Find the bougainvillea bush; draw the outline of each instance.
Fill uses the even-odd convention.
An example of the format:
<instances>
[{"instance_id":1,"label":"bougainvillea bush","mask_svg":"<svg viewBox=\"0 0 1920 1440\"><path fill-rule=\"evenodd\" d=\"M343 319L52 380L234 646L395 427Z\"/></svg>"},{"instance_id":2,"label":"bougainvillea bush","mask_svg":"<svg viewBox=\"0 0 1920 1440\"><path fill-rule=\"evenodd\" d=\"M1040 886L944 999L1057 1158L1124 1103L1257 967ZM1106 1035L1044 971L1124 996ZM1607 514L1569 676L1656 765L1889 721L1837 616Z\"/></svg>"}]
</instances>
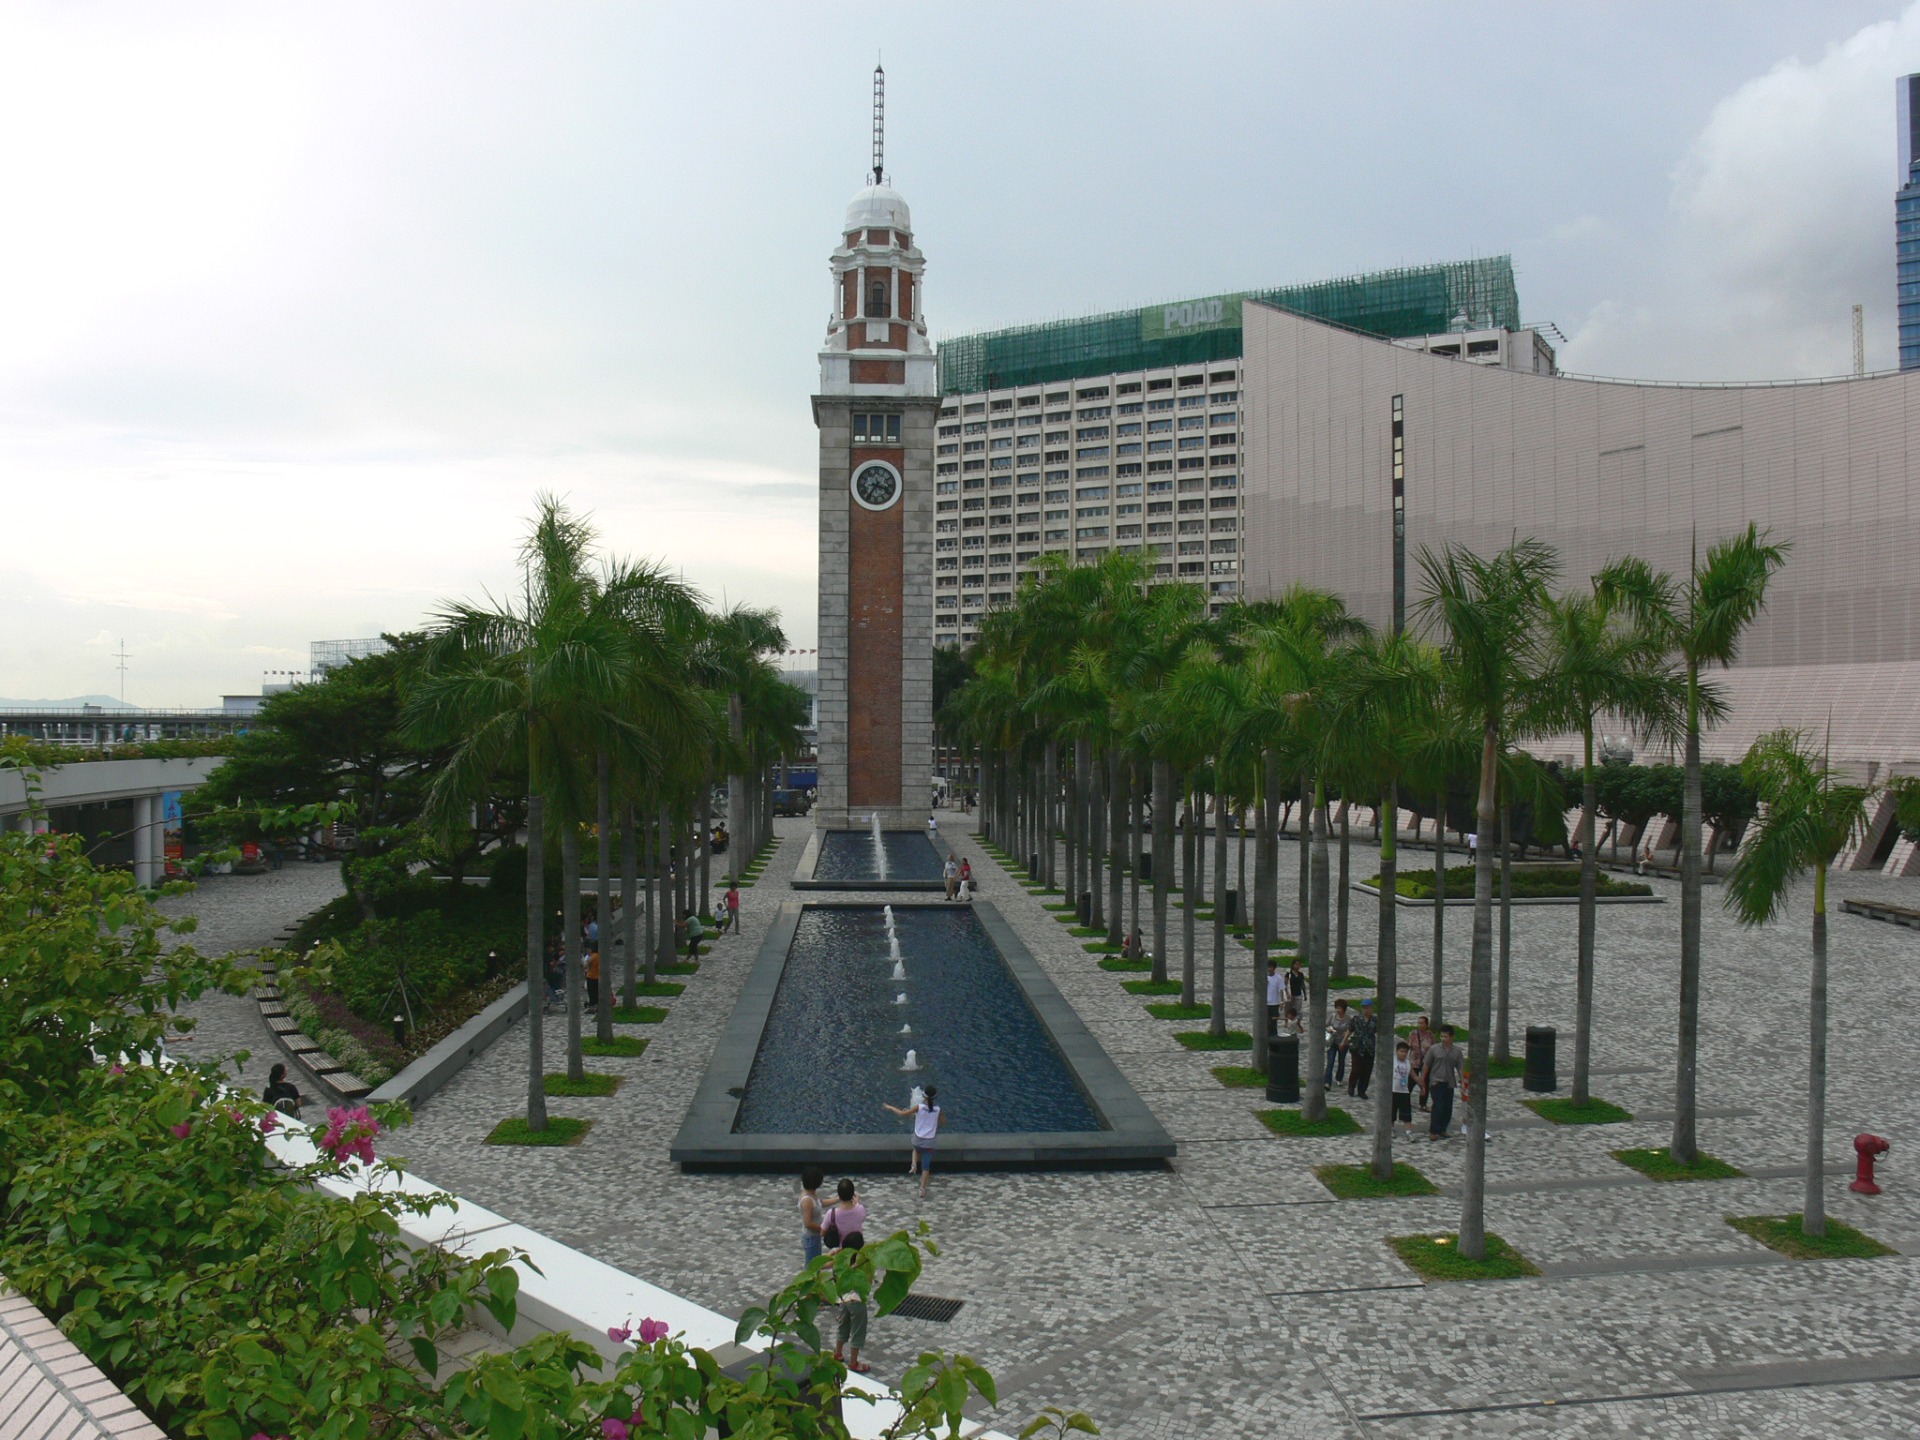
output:
<instances>
[{"instance_id":1,"label":"bougainvillea bush","mask_svg":"<svg viewBox=\"0 0 1920 1440\"><path fill-rule=\"evenodd\" d=\"M740 1337L765 1347L765 1360L734 1376L651 1317L634 1317L613 1367L580 1337L555 1333L479 1355L465 1368L443 1374L439 1347L453 1333L483 1320L507 1334L516 1319L519 1256L503 1250L469 1259L406 1244L401 1223L437 1202L390 1186L337 1198L316 1187L319 1179L398 1168L385 1152L400 1113L356 1107L331 1111L300 1164L275 1159L282 1117L228 1086L215 1063L159 1063L176 1007L212 989L242 990L245 977L227 963L166 942L191 922L167 922L134 889L129 876L93 869L70 840L0 835L0 1274L47 1313L172 1436L227 1440L381 1440L438 1436L515 1440L697 1440L717 1430L739 1437L845 1437L841 1410L860 1404L820 1334L844 1296L861 1295L884 1314L904 1298L920 1269L920 1240L901 1234L819 1261L740 1324ZM904 1376L898 1437L958 1434L962 1404L993 1393L992 1377L966 1357L926 1354ZM1033 1432L1090 1428L1084 1417L1050 1412Z\"/></svg>"}]
</instances>

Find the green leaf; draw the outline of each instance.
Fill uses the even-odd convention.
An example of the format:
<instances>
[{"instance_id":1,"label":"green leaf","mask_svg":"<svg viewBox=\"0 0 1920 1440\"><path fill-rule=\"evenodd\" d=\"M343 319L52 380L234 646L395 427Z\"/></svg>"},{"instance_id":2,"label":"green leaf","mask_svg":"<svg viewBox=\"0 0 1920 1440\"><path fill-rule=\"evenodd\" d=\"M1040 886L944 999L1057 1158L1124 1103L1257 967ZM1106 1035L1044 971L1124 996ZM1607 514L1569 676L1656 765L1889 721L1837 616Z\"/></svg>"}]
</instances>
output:
<instances>
[{"instance_id":1,"label":"green leaf","mask_svg":"<svg viewBox=\"0 0 1920 1440\"><path fill-rule=\"evenodd\" d=\"M525 1428L526 1417L521 1409L503 1404L496 1399L488 1403L486 1424L489 1440L520 1440Z\"/></svg>"},{"instance_id":2,"label":"green leaf","mask_svg":"<svg viewBox=\"0 0 1920 1440\"><path fill-rule=\"evenodd\" d=\"M422 1336L415 1336L410 1339L409 1343L417 1362L428 1376L437 1378L439 1355L437 1346L430 1340Z\"/></svg>"}]
</instances>

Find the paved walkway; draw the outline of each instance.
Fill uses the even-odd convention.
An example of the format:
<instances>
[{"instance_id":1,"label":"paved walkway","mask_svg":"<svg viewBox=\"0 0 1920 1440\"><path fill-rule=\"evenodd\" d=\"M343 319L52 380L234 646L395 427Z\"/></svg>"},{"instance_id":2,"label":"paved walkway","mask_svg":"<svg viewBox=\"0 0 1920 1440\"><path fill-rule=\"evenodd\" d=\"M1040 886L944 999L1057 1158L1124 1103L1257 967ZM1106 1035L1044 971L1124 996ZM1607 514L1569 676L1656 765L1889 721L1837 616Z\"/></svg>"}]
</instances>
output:
<instances>
[{"instance_id":1,"label":"paved walkway","mask_svg":"<svg viewBox=\"0 0 1920 1440\"><path fill-rule=\"evenodd\" d=\"M1454 1228L1457 1198L1336 1203L1311 1175L1313 1164L1364 1159L1367 1140L1285 1141L1255 1121L1259 1092L1222 1090L1207 1072L1225 1057L1186 1053L1108 971L973 844L957 816L942 814L944 838L972 857L987 901L997 903L1182 1148L1168 1172L946 1177L921 1206L903 1172L858 1176L878 1226L928 1219L943 1248L921 1288L967 1301L951 1325L888 1319L874 1324L871 1357L891 1376L930 1344L972 1352L999 1377L1003 1406L985 1417L1011 1429L1049 1402L1086 1407L1110 1437L1500 1435L1880 1436L1920 1431L1920 1259L1788 1264L1725 1225L1722 1216L1797 1209L1804 1095L1806 911L1758 933L1734 927L1708 893L1701 1086L1703 1146L1757 1178L1669 1187L1646 1183L1608 1158L1610 1148L1664 1145L1670 1106L1678 903L1602 909L1595 1091L1644 1117L1624 1126L1549 1128L1520 1107L1517 1080L1494 1084L1489 1224L1549 1272L1540 1280L1424 1287L1384 1245L1384 1236ZM589 1063L627 1078L615 1098L550 1102L596 1123L579 1147L552 1151L485 1148L485 1131L523 1104L525 1047L518 1027L433 1101L395 1145L421 1174L629 1271L727 1312L762 1300L798 1267L793 1181L784 1177L680 1176L666 1152L805 840L805 821L780 821L783 843L760 885L744 892L745 934L722 940L670 1009L642 1058ZM1920 933L1839 914L1833 920L1829 1153L1841 1164L1857 1129L1891 1138L1886 1195L1866 1201L1829 1182L1830 1213L1920 1255L1920 1127L1913 1116L1911 1018L1920 1008ZM1555 1023L1570 1048L1575 910L1534 906L1514 914L1514 1024ZM1402 968L1423 988L1430 957L1430 911L1401 909ZM1470 911L1448 911L1449 1008L1464 1012ZM1439 1184L1459 1183L1458 1143L1402 1147ZM1914 884L1871 876L1836 880L1832 893L1914 898ZM1371 971L1373 903L1354 896L1354 968ZM1245 1027L1248 952L1235 947L1228 1020ZM1291 848L1282 857L1284 927L1291 918ZM549 1059L560 1052L563 1021L548 1019ZM1373 851L1356 844L1356 875L1371 874Z\"/></svg>"}]
</instances>

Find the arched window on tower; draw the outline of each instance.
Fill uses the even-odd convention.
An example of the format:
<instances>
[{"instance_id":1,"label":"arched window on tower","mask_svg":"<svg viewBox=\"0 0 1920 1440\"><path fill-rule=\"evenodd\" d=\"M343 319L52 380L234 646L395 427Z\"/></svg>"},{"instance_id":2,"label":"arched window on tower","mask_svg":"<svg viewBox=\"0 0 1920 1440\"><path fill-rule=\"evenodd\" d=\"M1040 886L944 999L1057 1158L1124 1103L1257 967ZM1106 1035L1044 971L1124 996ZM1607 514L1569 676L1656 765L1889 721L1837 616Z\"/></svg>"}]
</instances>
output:
<instances>
[{"instance_id":1,"label":"arched window on tower","mask_svg":"<svg viewBox=\"0 0 1920 1440\"><path fill-rule=\"evenodd\" d=\"M874 278L869 281L867 316L873 318L887 318L890 313L889 286L886 278Z\"/></svg>"}]
</instances>

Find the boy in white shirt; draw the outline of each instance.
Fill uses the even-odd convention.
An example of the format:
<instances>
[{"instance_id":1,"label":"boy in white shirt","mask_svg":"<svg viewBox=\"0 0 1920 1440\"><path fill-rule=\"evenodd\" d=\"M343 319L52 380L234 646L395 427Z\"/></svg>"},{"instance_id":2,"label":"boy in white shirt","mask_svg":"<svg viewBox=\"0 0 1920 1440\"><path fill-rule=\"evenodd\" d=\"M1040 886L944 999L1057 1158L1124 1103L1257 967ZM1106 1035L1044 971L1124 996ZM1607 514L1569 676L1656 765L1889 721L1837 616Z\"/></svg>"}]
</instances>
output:
<instances>
[{"instance_id":1,"label":"boy in white shirt","mask_svg":"<svg viewBox=\"0 0 1920 1440\"><path fill-rule=\"evenodd\" d=\"M1396 1045L1392 1071L1391 1090L1392 1101L1391 1120L1410 1138L1412 1131L1411 1091L1412 1075L1409 1044L1403 1040Z\"/></svg>"}]
</instances>

